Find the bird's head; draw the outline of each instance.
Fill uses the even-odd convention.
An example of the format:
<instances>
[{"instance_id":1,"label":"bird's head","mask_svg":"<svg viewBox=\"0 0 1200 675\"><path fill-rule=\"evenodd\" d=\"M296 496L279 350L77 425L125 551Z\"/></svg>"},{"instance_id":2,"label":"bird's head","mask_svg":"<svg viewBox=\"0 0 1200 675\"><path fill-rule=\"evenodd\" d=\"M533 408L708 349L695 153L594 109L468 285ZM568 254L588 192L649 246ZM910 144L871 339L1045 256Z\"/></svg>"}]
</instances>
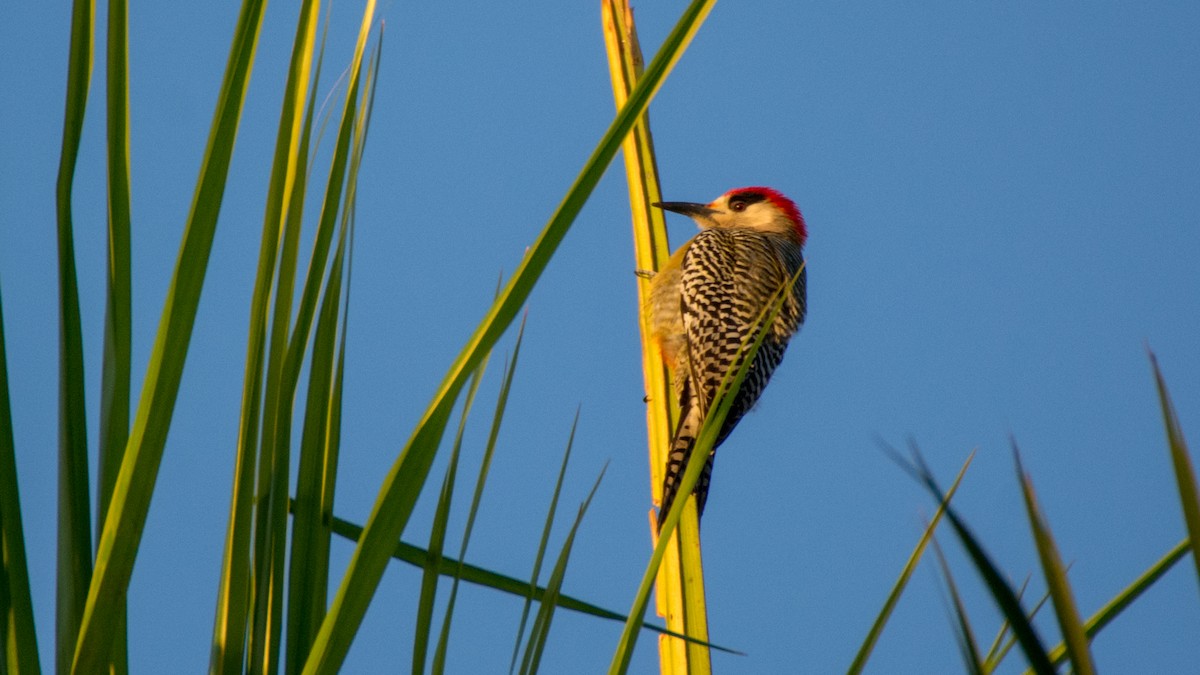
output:
<instances>
[{"instance_id":1,"label":"bird's head","mask_svg":"<svg viewBox=\"0 0 1200 675\"><path fill-rule=\"evenodd\" d=\"M683 202L657 202L654 206L691 217L703 228L741 228L790 236L803 245L807 238L806 224L795 203L778 191L767 187L745 187L731 190L707 204Z\"/></svg>"}]
</instances>

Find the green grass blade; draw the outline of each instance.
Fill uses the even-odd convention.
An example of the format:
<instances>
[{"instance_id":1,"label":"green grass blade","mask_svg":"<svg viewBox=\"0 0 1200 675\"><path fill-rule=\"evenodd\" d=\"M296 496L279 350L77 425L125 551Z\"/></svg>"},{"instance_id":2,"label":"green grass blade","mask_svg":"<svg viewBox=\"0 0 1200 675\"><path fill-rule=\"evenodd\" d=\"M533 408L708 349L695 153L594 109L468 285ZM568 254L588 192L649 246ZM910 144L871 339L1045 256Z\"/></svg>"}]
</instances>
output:
<instances>
[{"instance_id":1,"label":"green grass blade","mask_svg":"<svg viewBox=\"0 0 1200 675\"><path fill-rule=\"evenodd\" d=\"M985 672L992 672L1002 658L1002 648L1011 646L1011 642L1006 644L1005 638L1009 636L1009 625L1007 621L1002 621L1000 628L984 656L984 666ZM1016 592L1018 600L1023 602L1032 575L1028 574ZM1042 605L1048 598L1048 593L1033 609L1029 615L1031 620L1037 613Z\"/></svg>"},{"instance_id":2,"label":"green grass blade","mask_svg":"<svg viewBox=\"0 0 1200 675\"><path fill-rule=\"evenodd\" d=\"M252 590L251 559L251 539L253 528L255 480L259 434L262 411L263 369L267 339L268 311L287 205L293 202L293 194L302 190L306 173L307 150L315 99L305 109L304 102L313 65L313 46L319 3L310 1L301 5L281 110L267 199L255 283L251 299L248 342L231 504L224 551L209 670L216 674L241 672L245 655L247 620ZM319 79L319 60L314 85Z\"/></svg>"},{"instance_id":3,"label":"green grass blade","mask_svg":"<svg viewBox=\"0 0 1200 675\"><path fill-rule=\"evenodd\" d=\"M1009 635L1011 625L1005 620L991 648L985 658L985 672L993 672L1005 658L1017 641L1016 635ZM1049 600L1049 593L1044 593L1028 614L1029 622L1033 621L1041 610ZM1028 575L1018 594L1018 600L1022 599L1030 577ZM1004 640L1007 634L1008 639Z\"/></svg>"},{"instance_id":4,"label":"green grass blade","mask_svg":"<svg viewBox=\"0 0 1200 675\"><path fill-rule=\"evenodd\" d=\"M129 120L128 59L128 8L126 0L111 0L108 9L108 99L107 122L108 126L109 206L108 239L109 243L106 318L100 418L99 486L97 500L98 528L102 523L128 437L130 404L131 356L131 290Z\"/></svg>"},{"instance_id":5,"label":"green grass blade","mask_svg":"<svg viewBox=\"0 0 1200 675\"><path fill-rule=\"evenodd\" d=\"M715 0L694 0L630 96L548 223L523 260L498 301L493 304L445 376L405 446L384 481L360 540L304 670L309 673L338 671L386 567L392 547L404 529L436 453L446 410L451 407L471 370L510 325L553 254L639 115L643 112Z\"/></svg>"},{"instance_id":6,"label":"green grass blade","mask_svg":"<svg viewBox=\"0 0 1200 675\"><path fill-rule=\"evenodd\" d=\"M570 555L579 526L598 488L608 465L601 471L588 496L580 506L574 522L566 538L547 584L546 590L540 604L538 613L530 632L530 636L522 662L521 674L532 675L538 672L541 657L548 638L555 609L558 605L558 601Z\"/></svg>"},{"instance_id":7,"label":"green grass blade","mask_svg":"<svg viewBox=\"0 0 1200 675\"><path fill-rule=\"evenodd\" d=\"M315 84L309 91L310 101L300 133L299 147L284 161L296 163L293 170L286 163L278 168L293 171L296 179L287 186L290 190L269 196L267 222L279 228L279 248L265 358L266 362L261 420L262 432L258 447L258 474L254 518L253 575L247 660L249 673L270 673L277 669L281 635L286 531L286 517L280 518L278 502L288 494L290 472L292 420L300 364L292 359L302 359L302 354L293 355L288 347L292 324L292 313L307 185L308 164L308 147L311 136L312 112L316 96ZM296 332L307 336L312 323L297 320ZM298 26L296 50L304 47ZM281 135L277 144L277 151L285 140L281 122ZM306 27L316 29L314 16Z\"/></svg>"},{"instance_id":8,"label":"green grass blade","mask_svg":"<svg viewBox=\"0 0 1200 675\"><path fill-rule=\"evenodd\" d=\"M289 578L287 657L287 673L299 672L326 611L332 512L340 441L340 427L349 295L349 280L353 246L353 219L358 171L364 149L382 43L381 39L372 54L363 88L368 105L358 107L353 129L338 243L313 342L313 363L310 376L304 439L302 445L296 500L293 504L294 517ZM345 295L341 337L336 331L339 299ZM308 111L303 148L307 148L307 135L311 128L314 96ZM346 269L344 290L341 282L343 265Z\"/></svg>"},{"instance_id":9,"label":"green grass blade","mask_svg":"<svg viewBox=\"0 0 1200 675\"><path fill-rule=\"evenodd\" d=\"M431 530L419 593L413 642L411 672L415 675L424 674L435 604L438 576L437 570L441 562L459 455L458 451L461 446L461 433L464 427L460 424L459 431L443 482ZM472 397L470 391L467 397L468 402ZM465 416L460 422L465 425ZM438 672L435 665L433 672Z\"/></svg>"},{"instance_id":10,"label":"green grass blade","mask_svg":"<svg viewBox=\"0 0 1200 675\"><path fill-rule=\"evenodd\" d=\"M474 523L478 513L509 395L519 356L525 324L523 319L516 339L511 359L507 362L490 429L479 471L458 555L460 561L465 559ZM442 673L444 668L451 624L456 602L459 585L459 578L455 576L452 583L433 663L433 673Z\"/></svg>"},{"instance_id":11,"label":"green grass blade","mask_svg":"<svg viewBox=\"0 0 1200 675\"><path fill-rule=\"evenodd\" d=\"M30 589L20 504L7 369L2 301L0 303L0 554L3 564L0 574L0 637L3 652L0 656L0 671L14 674L41 673Z\"/></svg>"},{"instance_id":12,"label":"green grass blade","mask_svg":"<svg viewBox=\"0 0 1200 675\"><path fill-rule=\"evenodd\" d=\"M1156 358L1152 352L1150 357L1162 411L1166 433L1182 509L1192 550L1192 558L1200 578L1200 495L1187 446L1178 418Z\"/></svg>"},{"instance_id":13,"label":"green grass blade","mask_svg":"<svg viewBox=\"0 0 1200 675\"><path fill-rule=\"evenodd\" d=\"M254 56L264 5L260 0L248 0L243 4L221 92L180 251L149 362L139 405L100 541L97 560L71 668L74 673L97 673L103 666L112 644L115 626L110 620L127 587L141 538L174 407L211 247L248 79Z\"/></svg>"},{"instance_id":14,"label":"green grass blade","mask_svg":"<svg viewBox=\"0 0 1200 675\"><path fill-rule=\"evenodd\" d=\"M972 629L968 614L964 605L951 571L936 537L932 541L937 560L950 597L956 629L956 636L967 671L975 675L979 675L985 671L977 640Z\"/></svg>"},{"instance_id":15,"label":"green grass blade","mask_svg":"<svg viewBox=\"0 0 1200 675\"><path fill-rule=\"evenodd\" d=\"M539 578L542 564L552 529L563 482L571 453L573 442L579 419L580 410L577 408L568 439L543 528L529 582L529 589L530 593L523 604L522 612L510 665L510 675L515 671L530 609L538 587L537 583Z\"/></svg>"},{"instance_id":16,"label":"green grass blade","mask_svg":"<svg viewBox=\"0 0 1200 675\"><path fill-rule=\"evenodd\" d=\"M58 545L57 551L56 670L61 673L69 669L85 607L93 570L90 514L83 345L73 235L72 192L91 75L95 8L93 0L76 0L73 4L62 144L56 191L59 293L60 297Z\"/></svg>"},{"instance_id":17,"label":"green grass blade","mask_svg":"<svg viewBox=\"0 0 1200 675\"><path fill-rule=\"evenodd\" d=\"M1096 635L1176 564L1191 552L1190 540L1184 539L1116 596L1101 608L1084 623L1084 630L1089 639ZM1065 661L1067 653L1065 644L1060 644L1051 651L1051 659L1057 666Z\"/></svg>"},{"instance_id":18,"label":"green grass blade","mask_svg":"<svg viewBox=\"0 0 1200 675\"><path fill-rule=\"evenodd\" d=\"M360 106L359 121L355 128L356 142L347 179L346 205L343 211L343 237L347 238L345 294L342 324L343 328L339 341L330 406L324 468L324 481L320 505L321 549L319 554L324 562L320 584L320 618L311 625L312 635L305 644L305 653L309 650L325 614L329 582L328 565L338 461L340 453L341 420L344 384L346 341L347 336L354 248L354 229L358 176L371 117L383 43L381 26L379 39L372 57L373 65L368 68L368 77L365 87L367 94L367 105ZM297 672L303 665L303 660L297 660Z\"/></svg>"},{"instance_id":19,"label":"green grass blade","mask_svg":"<svg viewBox=\"0 0 1200 675\"><path fill-rule=\"evenodd\" d=\"M108 269L100 416L96 534L98 540L129 435L131 360L131 222L128 60L128 0L112 0L108 7L107 70L108 200ZM111 619L116 624L109 673L119 675L128 672L127 613L122 602Z\"/></svg>"},{"instance_id":20,"label":"green grass blade","mask_svg":"<svg viewBox=\"0 0 1200 675\"><path fill-rule=\"evenodd\" d=\"M341 311L343 269L346 255L346 224L344 220L318 317L313 344L299 459L288 577L288 603L286 673L298 672L324 615L328 587L329 529L322 516L326 509L325 499L332 496L332 471L336 468L336 440L332 428L340 406L334 395L340 350L338 330ZM345 338L345 326L343 322L341 338Z\"/></svg>"},{"instance_id":21,"label":"green grass blade","mask_svg":"<svg viewBox=\"0 0 1200 675\"><path fill-rule=\"evenodd\" d=\"M965 523L949 504L945 504L945 512L959 539L988 588L1000 610L1008 621L1033 670L1040 675L1053 675L1055 670L1036 632L1022 608L1018 598L982 547L970 532ZM898 456L894 457L900 465L926 487L940 503L943 492L914 446L913 450L915 465Z\"/></svg>"},{"instance_id":22,"label":"green grass blade","mask_svg":"<svg viewBox=\"0 0 1200 675\"><path fill-rule=\"evenodd\" d=\"M451 453L435 513L424 565L418 607L413 650L412 671L414 675L424 674L438 581L438 569L442 559L449 515L462 443L468 418L488 361L486 357L480 364L473 375L465 397L459 425L452 446ZM435 664L433 672L438 672Z\"/></svg>"},{"instance_id":23,"label":"green grass blade","mask_svg":"<svg viewBox=\"0 0 1200 675\"><path fill-rule=\"evenodd\" d=\"M350 77L306 278L290 336L292 296L301 220L303 193L299 187L292 192L281 259L276 308L272 322L272 341L269 361L262 450L262 465L272 467L268 475L260 474L260 487L268 495L258 516L264 534L256 554L256 573L258 580L250 655L262 673L273 672L281 641L288 493L288 478L290 474L292 413L303 360L329 255L329 250L342 206L358 104L366 35L364 30L356 44L350 67Z\"/></svg>"},{"instance_id":24,"label":"green grass blade","mask_svg":"<svg viewBox=\"0 0 1200 675\"><path fill-rule=\"evenodd\" d=\"M918 564L944 513L944 505L950 502L975 455L972 450L949 489L944 495L933 517L925 529L878 614L847 672L851 675L861 673L876 643Z\"/></svg>"},{"instance_id":25,"label":"green grass blade","mask_svg":"<svg viewBox=\"0 0 1200 675\"><path fill-rule=\"evenodd\" d=\"M1045 519L1039 508L1030 477L1023 469L1016 444L1014 439L1013 450L1017 471L1033 535L1050 596L1073 670L1078 675L1093 675L1095 670L1088 643L1063 564Z\"/></svg>"}]
</instances>

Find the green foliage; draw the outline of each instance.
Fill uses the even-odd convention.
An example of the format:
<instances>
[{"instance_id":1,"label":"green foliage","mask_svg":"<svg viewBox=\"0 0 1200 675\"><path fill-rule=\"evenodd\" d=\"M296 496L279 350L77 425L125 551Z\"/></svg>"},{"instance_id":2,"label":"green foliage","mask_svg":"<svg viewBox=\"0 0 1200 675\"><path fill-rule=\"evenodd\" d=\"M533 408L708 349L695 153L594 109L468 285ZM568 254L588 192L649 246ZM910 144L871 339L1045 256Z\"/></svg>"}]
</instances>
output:
<instances>
[{"instance_id":1,"label":"green foliage","mask_svg":"<svg viewBox=\"0 0 1200 675\"><path fill-rule=\"evenodd\" d=\"M365 47L374 18L374 2L368 0L349 68L344 103L305 277L297 277L321 59L314 40L322 6L315 0L302 3L285 88L266 204L258 273L249 311L249 336L236 467L214 627L211 669L215 672L296 672L339 664L418 495L466 373L480 366L523 302L633 122L645 108L687 41L674 40L602 141L562 205L453 367L380 495L380 506L368 524L333 608L325 607L337 457L355 192L380 60L379 43L364 68ZM124 597L140 541L188 351L265 8L260 0L243 2L192 203L132 426L129 422L131 305L128 8L122 0L109 4L107 94L110 242L103 369L97 526L98 550L92 550L81 326L74 260L71 197L89 86L93 51L94 3L82 0L74 3L62 153L57 194L61 328L60 541L56 647L58 670L125 672ZM7 398L2 409L4 496L4 588L6 672L38 670L24 559ZM545 639L567 560L567 543L549 590L530 587L528 597L551 599L539 610L537 646L527 653L533 670ZM309 360L295 499L289 498L293 416L303 360ZM425 553L430 601L441 569L438 544ZM515 354L488 441L490 459L515 363ZM435 664L444 659L451 613L448 609ZM487 468L484 461L471 511L477 512ZM449 475L440 520L445 522L454 475ZM694 10L679 34L689 37L698 24ZM290 556L287 548L289 503L293 514ZM459 562L454 583L468 568Z\"/></svg>"},{"instance_id":2,"label":"green foliage","mask_svg":"<svg viewBox=\"0 0 1200 675\"><path fill-rule=\"evenodd\" d=\"M1032 536L1047 586L1047 595L1029 612L1023 609L1021 599L1025 587L1014 590L964 520L949 504L949 493L943 496L931 471L914 445L911 463L892 451L899 463L939 501L959 540L1004 618L1004 624L988 652L981 656L971 629L967 609L961 601L949 567L939 553L940 566L952 598L955 629L968 671L990 673L1002 662L1013 643L1018 644L1027 659L1031 673L1055 673L1058 666L1068 661L1074 673L1092 673L1099 669L1090 652L1090 640L1189 552L1196 558L1195 535L1182 541L1084 622L1080 617L1067 575L1047 522L1038 505L1031 479L1022 468L1014 440L1014 456ZM1151 363L1163 413L1169 452L1175 471L1181 505L1190 533L1200 533L1200 510L1194 473L1178 419L1156 360L1151 353ZM1033 618L1047 598L1053 606L1063 642L1050 650L1046 649L1033 624ZM894 589L871 632L878 635L897 593ZM864 643L849 672L860 672L870 651ZM1005 635L1011 630L1013 637L1005 644ZM906 570L916 562L911 558ZM923 538L933 532L930 526ZM951 492L957 487L961 472Z\"/></svg>"},{"instance_id":3,"label":"green foliage","mask_svg":"<svg viewBox=\"0 0 1200 675\"><path fill-rule=\"evenodd\" d=\"M62 148L56 189L60 336L59 383L59 462L56 641L56 671L65 673L70 669L93 571L86 430L86 405L84 387L83 341L75 266L73 217L71 198L91 75L95 7L91 0L76 0L73 4Z\"/></svg>"},{"instance_id":4,"label":"green foliage","mask_svg":"<svg viewBox=\"0 0 1200 675\"><path fill-rule=\"evenodd\" d=\"M945 507L953 497L974 456L974 451L968 457L937 509L903 568L899 577L889 594L847 672L853 675L862 672L868 658L919 562L945 512Z\"/></svg>"},{"instance_id":5,"label":"green foliage","mask_svg":"<svg viewBox=\"0 0 1200 675\"><path fill-rule=\"evenodd\" d=\"M39 660L21 514L9 391L4 333L3 304L0 300L0 556L4 562L0 578L0 637L3 641L3 652L0 656L0 672L13 673L36 673L41 671Z\"/></svg>"},{"instance_id":6,"label":"green foliage","mask_svg":"<svg viewBox=\"0 0 1200 675\"><path fill-rule=\"evenodd\" d=\"M357 187L381 60L382 35L368 52L375 2L367 0L345 81L331 159L321 186L309 182L320 78L325 46L316 39L322 4L313 0L301 3L277 131L256 278L248 309L248 341L238 442L209 669L216 673L334 672L341 666L386 567L396 559L424 570L413 647L413 671L425 671L439 584L449 576L451 587L432 663L433 672L443 671L459 582L471 583L525 599L510 668L537 672L557 607L626 623L611 671L625 672L642 628L683 638L642 621L658 562L688 500L676 500L628 616L561 593L573 544L600 478L577 511L545 586L538 586L574 437L573 424L529 579L516 579L465 561L516 367L520 336L507 363L457 558L443 555L463 433L490 352L509 328L588 197L713 5L712 0L692 1L636 85L537 240L453 362L380 489L368 521L360 528L334 516ZM137 405L132 406L130 349L132 272L127 3L108 3L106 91L108 202L108 257L95 524L97 548L93 551L82 332L75 265L72 194L93 61L94 3L73 2L61 154L56 192L60 331L59 519L55 669L63 673L126 672L125 594L139 548L188 352L265 9L262 0L243 1L186 224ZM1087 642L1200 543L1200 505L1189 453L1157 363L1153 365L1183 511L1190 535L1087 621L1080 621L1064 568L1027 476L1020 472L1029 521L1064 644L1046 651L1015 591L949 503L967 466L945 493L919 458L911 468L939 505L864 641L850 671L860 672L942 517L949 520L1034 670L1045 674L1069 659L1075 672L1092 672ZM4 673L40 673L19 500L2 312L0 304L0 550L5 561L0 583ZM428 544L422 549L401 541L464 386L468 389ZM1005 627L986 654L978 648L965 607L943 562L968 669L989 673L1007 652ZM357 543L343 579L330 579L329 542L336 533ZM728 406L728 395L710 411L692 456L706 457ZM313 186L321 191L311 242L302 241L305 203ZM727 375L728 391L735 390L758 344L750 344L741 370ZM689 494L704 462L690 463L680 493ZM299 440L293 443L294 411L303 391ZM288 483L294 452L298 471L295 487ZM339 584L332 604L326 606L331 580ZM310 253L306 273L300 277L300 255ZM526 638L526 623L536 601L538 606Z\"/></svg>"}]
</instances>

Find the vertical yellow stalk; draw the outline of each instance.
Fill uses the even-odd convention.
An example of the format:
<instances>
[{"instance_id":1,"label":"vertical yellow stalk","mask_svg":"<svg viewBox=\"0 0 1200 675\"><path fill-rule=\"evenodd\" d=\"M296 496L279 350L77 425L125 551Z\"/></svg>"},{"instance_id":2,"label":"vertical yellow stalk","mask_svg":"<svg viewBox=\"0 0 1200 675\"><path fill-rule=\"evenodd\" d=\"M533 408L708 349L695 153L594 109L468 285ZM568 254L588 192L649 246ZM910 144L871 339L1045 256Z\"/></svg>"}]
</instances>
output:
<instances>
[{"instance_id":1,"label":"vertical yellow stalk","mask_svg":"<svg viewBox=\"0 0 1200 675\"><path fill-rule=\"evenodd\" d=\"M675 544L668 548L656 581L656 610L666 621L668 629L704 641L708 640L698 522L694 501L689 499L675 536ZM649 205L661 198L647 115L642 115L622 144L632 214L636 270L658 270L671 254L662 213ZM679 413L659 347L650 337L644 309L648 303L649 280L638 277L639 321L642 336L644 381L647 394L647 418L651 490L654 503L659 503L669 440ZM643 61L628 0L602 0L604 32L616 107L622 107L642 70ZM708 648L664 635L659 637L660 669L663 674L711 672ZM651 512L649 521L652 537L657 537L656 517Z\"/></svg>"}]
</instances>

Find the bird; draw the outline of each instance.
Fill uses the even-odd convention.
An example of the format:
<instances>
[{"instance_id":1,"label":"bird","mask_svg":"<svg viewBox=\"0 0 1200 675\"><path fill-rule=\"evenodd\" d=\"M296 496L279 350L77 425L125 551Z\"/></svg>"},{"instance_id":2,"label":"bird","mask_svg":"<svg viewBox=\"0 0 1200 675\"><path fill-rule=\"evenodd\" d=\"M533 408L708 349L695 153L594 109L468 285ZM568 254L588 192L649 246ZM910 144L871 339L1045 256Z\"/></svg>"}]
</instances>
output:
<instances>
[{"instance_id":1,"label":"bird","mask_svg":"<svg viewBox=\"0 0 1200 675\"><path fill-rule=\"evenodd\" d=\"M658 343L665 363L672 372L672 388L681 412L670 443L658 516L660 530L675 498L703 420L716 399L723 377L744 362L743 345L751 345L776 293L788 284L780 313L773 319L730 409L694 489L698 514L703 514L710 485L715 452L747 411L754 406L779 363L789 342L806 318L806 273L803 249L808 237L806 222L794 202L777 190L767 187L744 187L730 190L710 203L656 202L652 206L693 218L701 231L678 249L661 269L650 276L649 299L645 308L651 338Z\"/></svg>"}]
</instances>

